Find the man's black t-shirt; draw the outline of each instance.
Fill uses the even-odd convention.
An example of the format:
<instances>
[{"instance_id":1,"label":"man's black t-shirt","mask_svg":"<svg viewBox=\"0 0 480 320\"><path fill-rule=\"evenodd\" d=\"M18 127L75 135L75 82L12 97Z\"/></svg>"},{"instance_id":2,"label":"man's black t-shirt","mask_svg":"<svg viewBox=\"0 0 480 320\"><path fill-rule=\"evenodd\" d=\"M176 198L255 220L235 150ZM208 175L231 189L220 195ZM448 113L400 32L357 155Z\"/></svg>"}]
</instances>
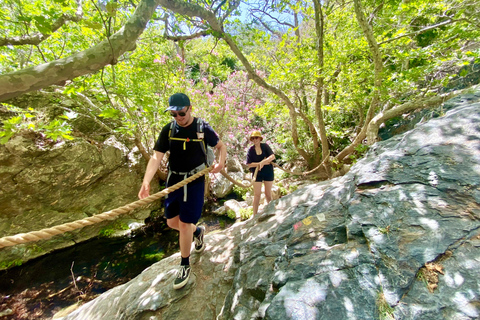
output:
<instances>
[{"instance_id":1,"label":"man's black t-shirt","mask_svg":"<svg viewBox=\"0 0 480 320\"><path fill-rule=\"evenodd\" d=\"M163 127L158 139L153 150L165 153L170 150L169 162L169 166L172 171L181 172L189 172L205 162L205 155L201 146L201 142L195 141L185 141L173 140L169 141L169 134L171 123L169 123ZM188 127L182 127L177 124L172 134L174 138L181 138L198 139L197 130L197 124L198 118L194 118L194 120ZM205 122L203 131L205 144L215 148L220 139L209 124ZM172 179L169 184L169 186L182 180L184 176L174 177L172 175Z\"/></svg>"}]
</instances>

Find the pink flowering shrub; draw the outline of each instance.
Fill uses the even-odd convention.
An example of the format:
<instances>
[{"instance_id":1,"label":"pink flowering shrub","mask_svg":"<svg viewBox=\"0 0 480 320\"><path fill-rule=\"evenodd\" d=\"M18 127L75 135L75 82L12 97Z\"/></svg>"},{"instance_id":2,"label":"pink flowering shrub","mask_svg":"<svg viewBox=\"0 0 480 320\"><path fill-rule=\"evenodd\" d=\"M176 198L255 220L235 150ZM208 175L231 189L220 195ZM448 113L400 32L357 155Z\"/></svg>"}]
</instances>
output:
<instances>
[{"instance_id":1,"label":"pink flowering shrub","mask_svg":"<svg viewBox=\"0 0 480 320\"><path fill-rule=\"evenodd\" d=\"M253 81L249 81L245 72L241 71L237 71L229 75L227 80L214 87L212 83L205 78L198 82L195 88L190 89L188 93L194 106L194 115L202 118L211 124L227 147L229 156L237 157L241 162L245 162L246 152L251 143L248 139L250 133L254 130L259 130L263 132L264 128L256 125L254 120L256 108L263 104L262 97L262 91Z\"/></svg>"}]
</instances>

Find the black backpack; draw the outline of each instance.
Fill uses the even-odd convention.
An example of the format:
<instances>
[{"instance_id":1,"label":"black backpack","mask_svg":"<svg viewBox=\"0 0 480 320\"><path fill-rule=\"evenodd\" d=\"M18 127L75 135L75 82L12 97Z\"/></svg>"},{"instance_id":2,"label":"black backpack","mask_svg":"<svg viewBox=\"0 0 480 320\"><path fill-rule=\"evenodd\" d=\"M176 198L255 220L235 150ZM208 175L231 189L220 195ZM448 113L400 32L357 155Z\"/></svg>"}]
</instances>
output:
<instances>
[{"instance_id":1,"label":"black backpack","mask_svg":"<svg viewBox=\"0 0 480 320\"><path fill-rule=\"evenodd\" d=\"M205 158L205 164L208 168L213 164L215 157L212 148L205 144L204 137L204 131L205 123L202 118L197 118L197 135L198 139L194 139L178 138L174 137L176 130L176 122L174 119L171 123L169 132L169 136L170 148L171 146L171 140L184 141L184 150L186 147L186 142L192 141L201 143L201 148L204 154Z\"/></svg>"}]
</instances>

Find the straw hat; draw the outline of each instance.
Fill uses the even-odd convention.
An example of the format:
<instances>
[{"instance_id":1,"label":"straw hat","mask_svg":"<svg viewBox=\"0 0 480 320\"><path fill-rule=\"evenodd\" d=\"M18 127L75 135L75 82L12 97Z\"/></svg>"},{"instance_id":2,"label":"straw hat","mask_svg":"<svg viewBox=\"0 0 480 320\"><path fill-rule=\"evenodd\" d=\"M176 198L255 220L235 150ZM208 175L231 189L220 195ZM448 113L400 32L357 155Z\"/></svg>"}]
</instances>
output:
<instances>
[{"instance_id":1,"label":"straw hat","mask_svg":"<svg viewBox=\"0 0 480 320\"><path fill-rule=\"evenodd\" d=\"M263 139L262 134L261 136L261 132L256 130L257 131L253 131L250 136L250 140L252 140L252 138L257 137L259 137L261 142Z\"/></svg>"}]
</instances>

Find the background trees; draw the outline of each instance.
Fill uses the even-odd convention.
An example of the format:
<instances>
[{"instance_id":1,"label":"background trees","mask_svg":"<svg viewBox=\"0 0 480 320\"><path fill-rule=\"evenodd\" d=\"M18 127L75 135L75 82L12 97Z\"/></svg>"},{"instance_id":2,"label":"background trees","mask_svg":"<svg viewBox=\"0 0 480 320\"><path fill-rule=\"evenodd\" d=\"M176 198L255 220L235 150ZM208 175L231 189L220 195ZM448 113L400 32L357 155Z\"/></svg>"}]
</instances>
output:
<instances>
[{"instance_id":1,"label":"background trees","mask_svg":"<svg viewBox=\"0 0 480 320\"><path fill-rule=\"evenodd\" d=\"M342 163L354 161L377 139L379 127L388 120L421 108L435 106L465 87L457 85L468 73L466 67L478 64L479 8L477 1L329 1L188 1L99 1L63 0L30 2L18 0L7 0L0 5L4 17L0 32L0 98L9 115L3 117L2 142L19 130L37 130L50 139L71 138L77 134L70 127L71 120L81 117L92 119L104 135L113 133L136 142L137 147L147 155L159 130L169 119L163 112L169 95L179 90L191 94L196 114L210 121L229 145L229 152L243 161L247 133L256 127L262 130L284 161L299 161L309 170L328 178ZM34 90L79 101L76 110L63 107L63 112L47 118L38 109L26 110L19 107L22 94Z\"/></svg>"}]
</instances>

